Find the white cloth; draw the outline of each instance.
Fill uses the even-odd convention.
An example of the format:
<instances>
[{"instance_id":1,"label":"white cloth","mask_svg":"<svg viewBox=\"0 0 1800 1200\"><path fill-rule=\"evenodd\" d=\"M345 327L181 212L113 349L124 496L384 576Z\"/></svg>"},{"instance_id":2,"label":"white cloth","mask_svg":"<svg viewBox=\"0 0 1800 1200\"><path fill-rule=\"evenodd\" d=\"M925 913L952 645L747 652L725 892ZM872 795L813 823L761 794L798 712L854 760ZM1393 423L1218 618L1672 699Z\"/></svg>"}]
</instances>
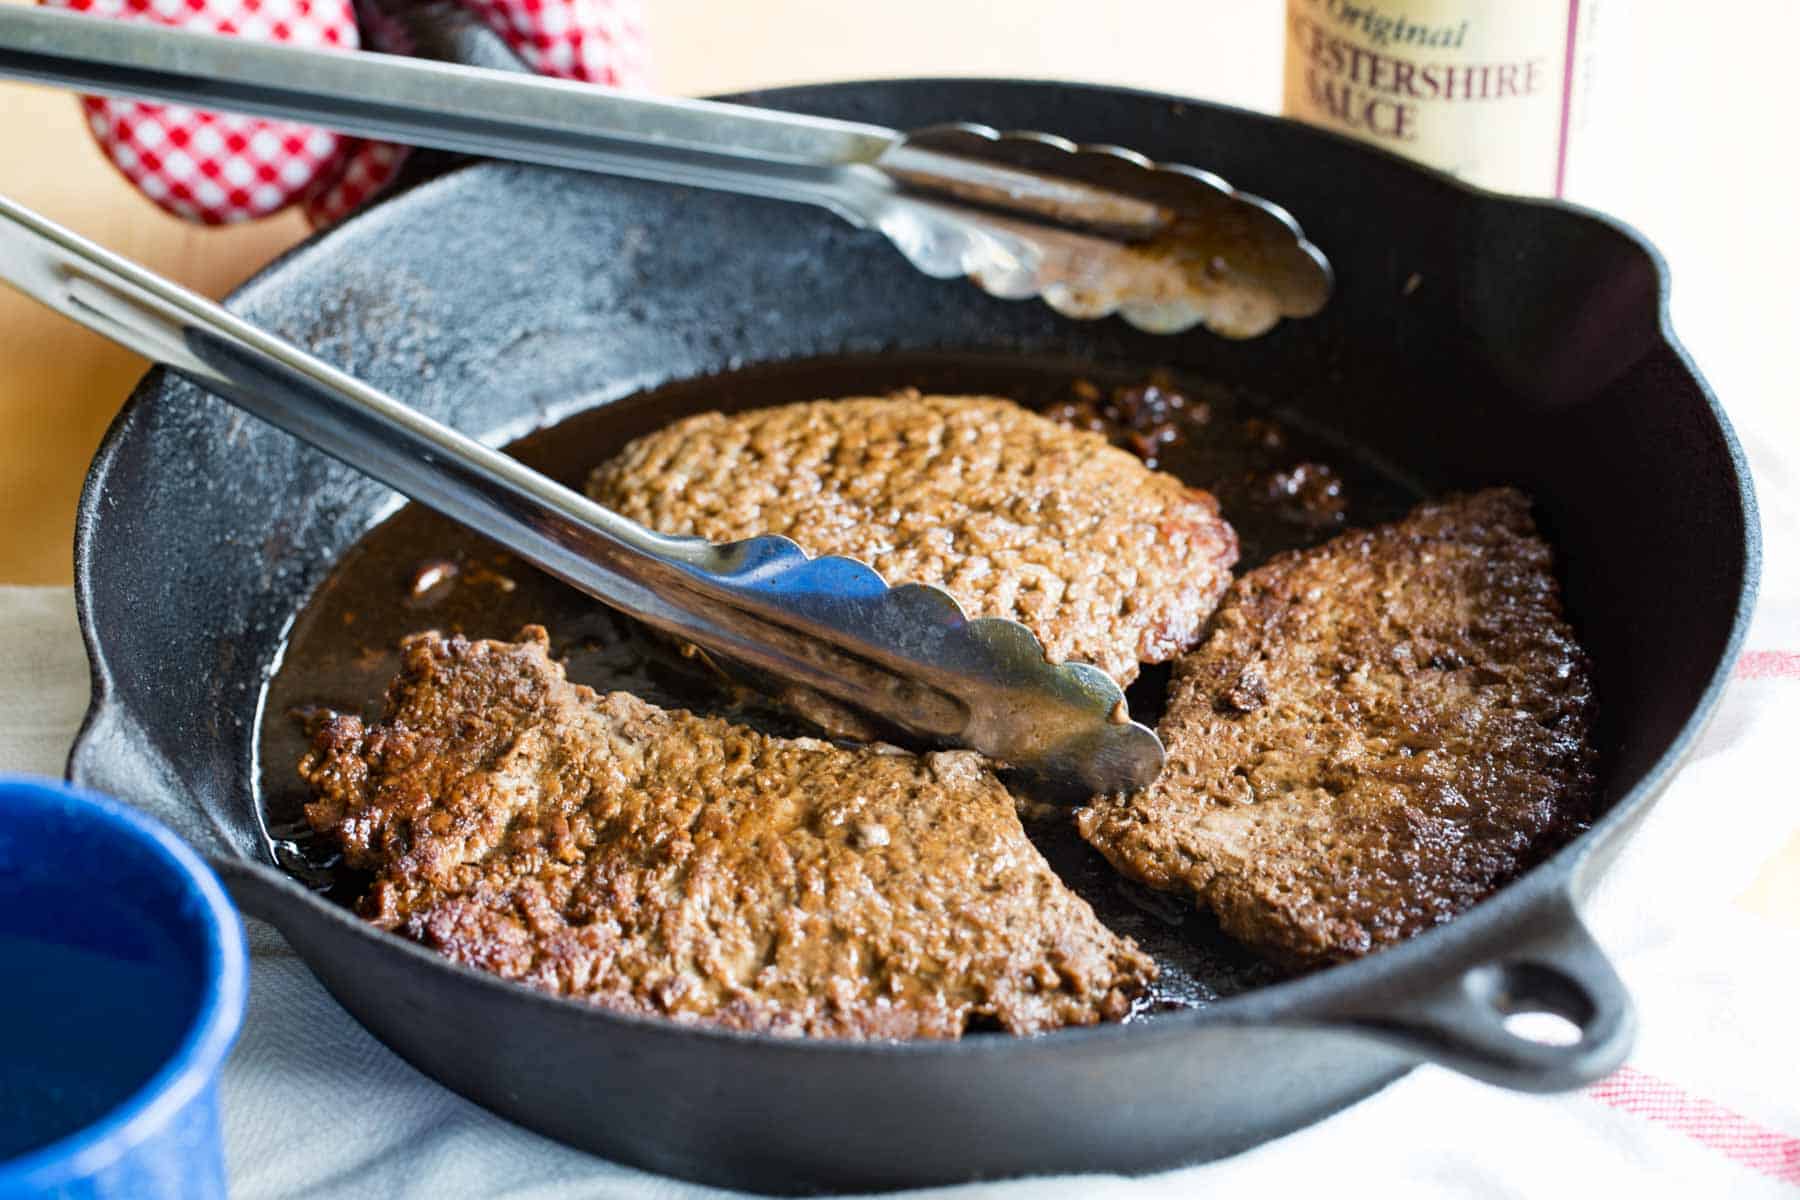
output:
<instances>
[{"instance_id":1,"label":"white cloth","mask_svg":"<svg viewBox=\"0 0 1800 1200\"><path fill-rule=\"evenodd\" d=\"M1642 1035L1630 1069L1606 1088L1551 1098L1490 1089L1442 1069L1425 1068L1333 1119L1224 1162L1138 1179L1099 1176L1014 1182L912 1193L932 1197L1089 1197L1122 1200L1201 1195L1294 1195L1326 1185L1334 1195L1380 1197L1611 1195L1800 1196L1800 1094L1792 1079L1800 1048L1792 997L1800 976L1800 911L1779 926L1734 904L1773 853L1800 829L1792 777L1793 714L1800 677L1765 652L1766 678L1740 678L1687 765L1606 878L1587 915L1640 1005ZM653 1200L726 1195L604 1162L515 1127L434 1084L380 1045L334 1003L272 928L251 920L252 990L248 1019L224 1077L224 1121L234 1193L241 1197L626 1197ZM58 774L86 697L86 669L67 589L0 588L0 770ZM1764 486L1772 571L1752 647L1766 651L1800 648L1800 591L1791 562L1800 527L1793 489L1773 471Z\"/></svg>"}]
</instances>

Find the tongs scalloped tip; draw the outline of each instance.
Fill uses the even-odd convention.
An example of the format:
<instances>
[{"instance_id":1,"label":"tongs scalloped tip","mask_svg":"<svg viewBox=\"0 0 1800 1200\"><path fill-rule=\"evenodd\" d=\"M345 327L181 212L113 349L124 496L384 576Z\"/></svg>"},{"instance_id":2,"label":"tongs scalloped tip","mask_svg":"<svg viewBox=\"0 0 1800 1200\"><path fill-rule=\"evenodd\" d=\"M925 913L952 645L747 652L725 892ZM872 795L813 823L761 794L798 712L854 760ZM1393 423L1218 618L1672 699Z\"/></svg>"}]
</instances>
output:
<instances>
[{"instance_id":1,"label":"tongs scalloped tip","mask_svg":"<svg viewBox=\"0 0 1800 1200\"><path fill-rule=\"evenodd\" d=\"M986 292L1004 300L1039 297L1064 316L1090 320L1115 314L1143 331L1167 335L1203 325L1218 335L1242 339L1264 334L1282 319L1315 316L1329 300L1334 282L1329 262L1286 208L1236 188L1213 172L1183 164L1158 162L1128 148L1106 143L1081 143L1053 134L955 122L908 133L875 163L902 186L901 200L880 214L878 224L917 268L938 277L967 276Z\"/></svg>"},{"instance_id":2,"label":"tongs scalloped tip","mask_svg":"<svg viewBox=\"0 0 1800 1200\"><path fill-rule=\"evenodd\" d=\"M1018 621L997 617L970 618L957 599L940 586L910 582L889 585L877 569L844 554L811 556L789 537L764 535L718 546L693 537L679 539L682 559L711 577L703 586L730 590L743 610L755 610L772 624L841 648L849 657L820 665L806 684L829 698L872 713L929 740L965 745L1038 777L1096 792L1130 791L1153 781L1163 768L1164 750L1154 731L1130 720L1123 690L1109 674L1085 662L1051 663L1037 634ZM808 644L792 642L787 649L804 652ZM903 678L890 673L897 665L910 672Z\"/></svg>"}]
</instances>

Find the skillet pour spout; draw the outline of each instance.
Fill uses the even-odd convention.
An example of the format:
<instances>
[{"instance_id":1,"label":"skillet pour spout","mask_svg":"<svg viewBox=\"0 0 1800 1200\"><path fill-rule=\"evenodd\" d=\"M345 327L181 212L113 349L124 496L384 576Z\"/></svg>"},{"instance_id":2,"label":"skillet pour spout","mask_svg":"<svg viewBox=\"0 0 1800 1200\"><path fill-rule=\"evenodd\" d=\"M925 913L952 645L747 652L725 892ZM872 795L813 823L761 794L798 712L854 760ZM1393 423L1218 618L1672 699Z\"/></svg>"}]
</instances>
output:
<instances>
[{"instance_id":1,"label":"skillet pour spout","mask_svg":"<svg viewBox=\"0 0 1800 1200\"><path fill-rule=\"evenodd\" d=\"M1207 161L1239 185L1284 198L1337 268L1337 295L1324 313L1248 342L1148 335L1118 320L1071 325L1046 309L943 288L898 260L881 238L761 200L487 163L429 182L316 238L239 291L229 307L381 388L404 392L432 417L497 443L583 410L614 446L694 410L738 404L745 363L782 364L798 401L829 393L827 362L885 383L924 373L923 356L956 354L968 378L1003 391L1004 363L1047 362L1075 377L1101 366L1158 367L1263 397L1424 493L1507 483L1529 490L1558 560L1566 611L1594 665L1600 810L1590 829L1461 917L1367 959L1228 995L1187 925L1158 961L1196 981L1193 1001L1126 1022L1025 1039L986 1035L933 1043L808 1042L728 1033L584 1008L465 968L369 926L286 871L257 764L259 704L297 613L345 553L393 507L386 489L161 371L148 376L100 448L80 507L76 590L95 679L94 703L69 765L78 782L132 798L206 850L244 907L274 922L347 1010L418 1068L513 1121L616 1160L708 1183L769 1191L873 1190L1060 1171L1145 1171L1227 1155L1327 1117L1427 1061L1526 1091L1574 1087L1609 1072L1629 1049L1630 1001L1577 916L1580 903L1651 805L1716 704L1747 626L1760 558L1754 496L1726 417L1666 326L1662 263L1630 230L1573 207L1498 198L1317 129L1182 99L1116 89L984 80L917 80L798 88L740 98L792 111L913 130L976 116L994 128L1055 128L1081 144L1127 141L1156 161ZM1560 1046L1518 1037L1514 1009L1553 1013L1578 1031ZM681 403L633 399L672 378L698 382Z\"/></svg>"}]
</instances>

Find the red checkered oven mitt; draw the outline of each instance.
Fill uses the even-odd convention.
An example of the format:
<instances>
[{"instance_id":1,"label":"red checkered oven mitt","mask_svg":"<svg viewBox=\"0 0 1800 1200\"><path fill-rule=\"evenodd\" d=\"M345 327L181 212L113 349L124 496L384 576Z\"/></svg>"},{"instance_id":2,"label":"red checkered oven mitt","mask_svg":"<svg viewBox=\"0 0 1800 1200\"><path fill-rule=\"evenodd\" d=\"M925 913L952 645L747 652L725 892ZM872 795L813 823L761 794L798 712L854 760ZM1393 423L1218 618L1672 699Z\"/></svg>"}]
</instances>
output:
<instances>
[{"instance_id":1,"label":"red checkered oven mitt","mask_svg":"<svg viewBox=\"0 0 1800 1200\"><path fill-rule=\"evenodd\" d=\"M297 124L118 99L82 97L91 132L120 171L147 196L177 216L212 224L262 217L298 202L314 225L328 224L350 213L392 181L405 158L406 149ZM600 84L636 88L646 84L646 56L640 0L458 0L504 39L524 64L541 73ZM311 47L355 50L363 45L351 0L43 0L45 4L104 16Z\"/></svg>"}]
</instances>

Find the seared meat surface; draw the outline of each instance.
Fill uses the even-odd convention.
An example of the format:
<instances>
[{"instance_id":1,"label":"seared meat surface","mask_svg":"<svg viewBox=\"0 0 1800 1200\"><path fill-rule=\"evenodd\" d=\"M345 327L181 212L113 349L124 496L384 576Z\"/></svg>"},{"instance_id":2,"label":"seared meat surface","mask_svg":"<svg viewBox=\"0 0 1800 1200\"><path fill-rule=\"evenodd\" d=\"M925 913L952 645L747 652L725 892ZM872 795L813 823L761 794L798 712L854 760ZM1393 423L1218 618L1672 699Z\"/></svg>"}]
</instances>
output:
<instances>
[{"instance_id":1,"label":"seared meat surface","mask_svg":"<svg viewBox=\"0 0 1800 1200\"><path fill-rule=\"evenodd\" d=\"M1177 662L1162 732L1170 765L1156 785L1133 795L1104 797L1079 813L1080 830L1123 874L1156 888L1186 895L1216 913L1225 931L1281 962L1306 966L1353 958L1453 918L1574 833L1589 816L1594 788L1589 743L1592 702L1587 663L1563 617L1549 549L1533 527L1528 499L1516 490L1497 489L1420 506L1407 519L1275 558L1231 586L1201 647Z\"/></svg>"},{"instance_id":2,"label":"seared meat surface","mask_svg":"<svg viewBox=\"0 0 1800 1200\"><path fill-rule=\"evenodd\" d=\"M1002 399L989 398L907 394L808 402L725 415L710 413L684 419L639 439L592 474L588 491L598 501L656 530L728 542L764 533L787 535L810 553L850 555L874 566L890 583L920 582L944 586L970 615L1014 618L1034 630L1052 661L1087 661L1128 683L1142 662L1164 662L1193 645L1230 578L1238 543L1212 495L1155 471L1095 433L1067 428Z\"/></svg>"},{"instance_id":3,"label":"seared meat surface","mask_svg":"<svg viewBox=\"0 0 1800 1200\"><path fill-rule=\"evenodd\" d=\"M956 1037L982 1019L1019 1034L1122 1017L1157 969L1130 941L1110 933L1044 863L1025 836L1008 793L973 753L915 756L766 736L726 721L658 708L622 692L603 695L567 681L535 626L511 643L422 634L408 640L380 722L336 715L321 727L299 771L314 792L307 819L340 841L350 864L374 874L363 915L468 965L613 1009L743 1029L833 1037Z\"/></svg>"}]
</instances>

